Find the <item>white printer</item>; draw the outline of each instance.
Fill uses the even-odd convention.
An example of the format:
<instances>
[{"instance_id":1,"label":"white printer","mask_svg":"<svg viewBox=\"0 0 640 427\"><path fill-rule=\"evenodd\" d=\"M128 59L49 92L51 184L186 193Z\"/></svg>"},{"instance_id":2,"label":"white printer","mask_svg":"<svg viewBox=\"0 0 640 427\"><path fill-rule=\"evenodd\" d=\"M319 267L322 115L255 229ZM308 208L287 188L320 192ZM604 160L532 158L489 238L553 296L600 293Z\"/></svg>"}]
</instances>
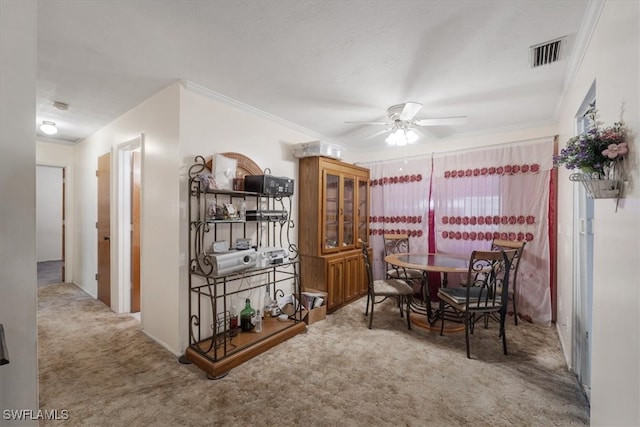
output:
<instances>
[{"instance_id":1,"label":"white printer","mask_svg":"<svg viewBox=\"0 0 640 427\"><path fill-rule=\"evenodd\" d=\"M258 259L258 255L252 247L251 249L241 250L234 250L214 253L209 255L213 271L213 276L220 276L229 274L233 272L244 270L250 268L255 267Z\"/></svg>"},{"instance_id":2,"label":"white printer","mask_svg":"<svg viewBox=\"0 0 640 427\"><path fill-rule=\"evenodd\" d=\"M266 266L288 262L289 252L283 248L279 247L263 247L257 249L257 256L256 267L266 267Z\"/></svg>"}]
</instances>

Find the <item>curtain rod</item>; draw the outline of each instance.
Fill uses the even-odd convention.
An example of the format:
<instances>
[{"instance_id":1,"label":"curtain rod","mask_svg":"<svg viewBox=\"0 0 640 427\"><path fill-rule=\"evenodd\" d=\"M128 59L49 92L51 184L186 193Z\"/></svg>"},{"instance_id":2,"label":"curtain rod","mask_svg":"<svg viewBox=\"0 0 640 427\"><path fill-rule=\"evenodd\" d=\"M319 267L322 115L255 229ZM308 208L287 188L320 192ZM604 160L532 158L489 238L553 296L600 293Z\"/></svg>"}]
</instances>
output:
<instances>
[{"instance_id":1,"label":"curtain rod","mask_svg":"<svg viewBox=\"0 0 640 427\"><path fill-rule=\"evenodd\" d=\"M453 150L438 152L434 152L418 155L408 155L401 157L379 160L368 162L356 162L355 165L363 165L367 164L371 165L381 163L399 160L430 158L435 155L443 155L464 152L471 152L489 148L495 148L509 144L510 145L518 145L541 139L550 138L552 142L556 140L557 135L549 135L545 136L509 142L499 143L473 148L464 148Z\"/></svg>"}]
</instances>

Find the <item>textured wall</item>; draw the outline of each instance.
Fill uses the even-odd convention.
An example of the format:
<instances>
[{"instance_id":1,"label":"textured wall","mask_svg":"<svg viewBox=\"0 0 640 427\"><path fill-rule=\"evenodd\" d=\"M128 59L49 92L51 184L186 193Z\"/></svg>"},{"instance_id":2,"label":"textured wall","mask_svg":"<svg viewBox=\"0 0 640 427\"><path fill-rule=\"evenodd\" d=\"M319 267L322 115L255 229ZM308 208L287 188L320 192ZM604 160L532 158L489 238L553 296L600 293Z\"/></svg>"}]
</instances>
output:
<instances>
[{"instance_id":1,"label":"textured wall","mask_svg":"<svg viewBox=\"0 0 640 427\"><path fill-rule=\"evenodd\" d=\"M36 258L35 235L35 138L36 26L36 2L1 1L0 6L0 198L0 304L0 321L4 326L9 355L10 363L0 367L0 410L3 410L2 421L15 426L16 421L5 421L4 410L38 410L37 334L36 317ZM28 420L19 425L38 425L37 421Z\"/></svg>"}]
</instances>

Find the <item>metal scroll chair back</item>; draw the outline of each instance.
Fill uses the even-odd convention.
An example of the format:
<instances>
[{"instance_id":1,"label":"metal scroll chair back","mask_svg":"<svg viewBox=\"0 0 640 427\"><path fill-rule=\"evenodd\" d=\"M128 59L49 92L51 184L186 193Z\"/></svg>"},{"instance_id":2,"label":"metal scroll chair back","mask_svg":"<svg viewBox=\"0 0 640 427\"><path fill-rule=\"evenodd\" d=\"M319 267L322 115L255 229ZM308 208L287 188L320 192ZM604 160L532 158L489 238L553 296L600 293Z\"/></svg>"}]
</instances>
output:
<instances>
[{"instance_id":1,"label":"metal scroll chair back","mask_svg":"<svg viewBox=\"0 0 640 427\"><path fill-rule=\"evenodd\" d=\"M385 255L400 253L409 253L409 238L408 234L384 234L383 237L385 245Z\"/></svg>"},{"instance_id":2,"label":"metal scroll chair back","mask_svg":"<svg viewBox=\"0 0 640 427\"><path fill-rule=\"evenodd\" d=\"M414 293L419 294L425 276L421 270L406 268L386 263L386 275L387 279L399 279L407 281L410 285L415 287ZM385 257L392 254L409 253L410 249L409 236L406 234L383 234L384 244L384 253Z\"/></svg>"},{"instance_id":3,"label":"metal scroll chair back","mask_svg":"<svg viewBox=\"0 0 640 427\"><path fill-rule=\"evenodd\" d=\"M465 336L467 357L470 358L470 341L469 334L473 333L475 322L493 314L500 323L499 338L502 338L504 355L508 355L505 330L505 321L508 301L509 287L509 274L516 250L506 251L472 251L467 276L467 286L459 288L441 288L438 292L442 311L449 308L465 326ZM444 329L444 316L442 316L441 335Z\"/></svg>"},{"instance_id":4,"label":"metal scroll chair back","mask_svg":"<svg viewBox=\"0 0 640 427\"><path fill-rule=\"evenodd\" d=\"M508 250L515 250L516 253L511 264L510 275L510 292L512 301L515 325L518 325L517 298L517 281L520 261L526 242L493 239L491 250L493 251Z\"/></svg>"},{"instance_id":5,"label":"metal scroll chair back","mask_svg":"<svg viewBox=\"0 0 640 427\"><path fill-rule=\"evenodd\" d=\"M362 249L365 267L367 274L368 286L367 303L365 311L365 316L369 316L369 330L372 326L374 309L374 305L383 301L387 298L397 298L401 317L403 316L403 303L406 307L408 329L411 329L410 314L410 306L413 290L404 280L396 279L386 279L374 280L371 261L367 244L360 240ZM371 313L369 314L369 307L371 307Z\"/></svg>"}]
</instances>

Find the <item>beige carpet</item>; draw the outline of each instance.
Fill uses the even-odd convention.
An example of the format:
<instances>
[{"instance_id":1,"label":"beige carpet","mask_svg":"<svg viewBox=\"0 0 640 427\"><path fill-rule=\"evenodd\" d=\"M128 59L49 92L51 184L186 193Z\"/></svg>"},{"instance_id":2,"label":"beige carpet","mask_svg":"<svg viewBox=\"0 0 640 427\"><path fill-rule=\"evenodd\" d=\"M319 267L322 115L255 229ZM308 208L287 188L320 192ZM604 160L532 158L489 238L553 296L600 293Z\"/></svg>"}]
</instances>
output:
<instances>
[{"instance_id":1,"label":"beige carpet","mask_svg":"<svg viewBox=\"0 0 640 427\"><path fill-rule=\"evenodd\" d=\"M38 286L43 286L51 284L58 284L63 281L63 271L64 261L60 260L55 261L43 261L37 263L37 278Z\"/></svg>"},{"instance_id":2,"label":"beige carpet","mask_svg":"<svg viewBox=\"0 0 640 427\"><path fill-rule=\"evenodd\" d=\"M503 356L495 323L487 330L477 328L471 344L473 361L466 358L463 332L441 336L436 332L416 329L409 331L391 301L376 306L373 330L366 329L363 298L310 326L307 331L232 370L224 379L211 381L195 365L184 365L141 332L138 322L128 315L117 315L73 285L63 284L39 288L40 409L69 411L68 421L46 421L41 425L134 426L460 426L566 426L589 425L589 409L573 375L566 370L555 329L530 324L506 325L510 355Z\"/></svg>"}]
</instances>

